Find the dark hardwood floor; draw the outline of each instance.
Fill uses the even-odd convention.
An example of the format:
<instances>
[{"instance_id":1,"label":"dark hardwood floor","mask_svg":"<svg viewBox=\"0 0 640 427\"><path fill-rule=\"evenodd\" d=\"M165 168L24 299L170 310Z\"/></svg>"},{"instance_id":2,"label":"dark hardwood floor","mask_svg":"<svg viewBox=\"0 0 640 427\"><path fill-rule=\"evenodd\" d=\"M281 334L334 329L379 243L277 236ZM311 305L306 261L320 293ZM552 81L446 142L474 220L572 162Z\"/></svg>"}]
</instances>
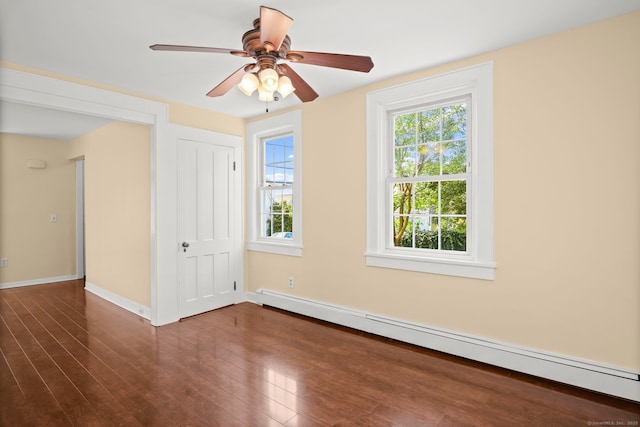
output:
<instances>
[{"instance_id":1,"label":"dark hardwood floor","mask_svg":"<svg viewBox=\"0 0 640 427\"><path fill-rule=\"evenodd\" d=\"M415 347L276 310L245 303L186 319L160 328L85 291L81 280L54 284L0 290L0 424L4 426L209 426L548 426L639 425L640 408L638 404Z\"/></svg>"}]
</instances>

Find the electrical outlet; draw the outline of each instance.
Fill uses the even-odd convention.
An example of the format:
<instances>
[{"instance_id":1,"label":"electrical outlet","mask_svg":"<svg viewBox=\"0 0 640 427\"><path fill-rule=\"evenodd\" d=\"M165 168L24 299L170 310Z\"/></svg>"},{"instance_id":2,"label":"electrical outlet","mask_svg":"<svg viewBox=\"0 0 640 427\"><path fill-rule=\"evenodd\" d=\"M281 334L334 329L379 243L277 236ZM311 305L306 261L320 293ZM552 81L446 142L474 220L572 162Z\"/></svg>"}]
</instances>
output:
<instances>
[{"instance_id":1,"label":"electrical outlet","mask_svg":"<svg viewBox=\"0 0 640 427\"><path fill-rule=\"evenodd\" d=\"M288 280L288 284L289 288L293 288L294 286L294 280L292 276L289 276Z\"/></svg>"},{"instance_id":2,"label":"electrical outlet","mask_svg":"<svg viewBox=\"0 0 640 427\"><path fill-rule=\"evenodd\" d=\"M8 265L8 260L7 258L3 258L1 259L0 260L0 267L7 267Z\"/></svg>"}]
</instances>

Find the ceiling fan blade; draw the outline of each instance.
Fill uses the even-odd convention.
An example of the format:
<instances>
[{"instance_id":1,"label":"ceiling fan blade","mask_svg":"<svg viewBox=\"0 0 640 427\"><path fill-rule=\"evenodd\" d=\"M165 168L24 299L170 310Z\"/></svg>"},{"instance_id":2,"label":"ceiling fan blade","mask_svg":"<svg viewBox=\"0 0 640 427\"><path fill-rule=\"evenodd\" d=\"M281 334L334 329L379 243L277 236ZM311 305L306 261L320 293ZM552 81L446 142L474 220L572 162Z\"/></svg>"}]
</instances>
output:
<instances>
[{"instance_id":1,"label":"ceiling fan blade","mask_svg":"<svg viewBox=\"0 0 640 427\"><path fill-rule=\"evenodd\" d=\"M278 67L283 74L289 77L295 90L294 92L299 99L303 102L307 102L312 101L318 97L319 95L290 67L286 64L279 64Z\"/></svg>"},{"instance_id":2,"label":"ceiling fan blade","mask_svg":"<svg viewBox=\"0 0 640 427\"><path fill-rule=\"evenodd\" d=\"M287 55L287 59L293 62L329 67L362 72L369 72L374 66L372 59L368 56L364 56L341 54L317 52L293 51L289 51Z\"/></svg>"},{"instance_id":3,"label":"ceiling fan blade","mask_svg":"<svg viewBox=\"0 0 640 427\"><path fill-rule=\"evenodd\" d=\"M243 66L236 71L207 93L207 96L212 97L222 96L227 93L230 89L239 84L243 76L246 73L245 68L248 66Z\"/></svg>"},{"instance_id":4,"label":"ceiling fan blade","mask_svg":"<svg viewBox=\"0 0 640 427\"><path fill-rule=\"evenodd\" d=\"M261 44L271 51L278 51L293 21L294 20L278 10L263 6L260 7L260 40Z\"/></svg>"},{"instance_id":5,"label":"ceiling fan blade","mask_svg":"<svg viewBox=\"0 0 640 427\"><path fill-rule=\"evenodd\" d=\"M238 56L242 56L247 57L248 55L246 52L233 49L219 48L208 47L192 46L177 45L159 44L150 45L150 49L160 51L180 51L193 52L216 53L229 53Z\"/></svg>"}]
</instances>

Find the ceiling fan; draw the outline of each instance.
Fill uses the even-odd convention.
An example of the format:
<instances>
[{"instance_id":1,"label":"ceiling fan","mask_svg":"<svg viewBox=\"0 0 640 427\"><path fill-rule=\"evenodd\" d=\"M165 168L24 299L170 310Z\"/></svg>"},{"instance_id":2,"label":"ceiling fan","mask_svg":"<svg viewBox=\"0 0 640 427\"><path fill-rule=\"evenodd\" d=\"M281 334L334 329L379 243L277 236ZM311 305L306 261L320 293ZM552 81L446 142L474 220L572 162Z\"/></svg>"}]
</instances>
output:
<instances>
[{"instance_id":1,"label":"ceiling fan","mask_svg":"<svg viewBox=\"0 0 640 427\"><path fill-rule=\"evenodd\" d=\"M318 95L289 65L280 62L285 61L364 72L369 72L373 67L372 59L367 56L350 55L319 52L296 51L290 50L291 41L287 33L294 20L277 9L260 6L260 17L253 21L254 28L246 32L242 38L243 50L207 47L159 44L150 45L151 50L166 51L178 51L216 53L226 53L240 57L252 58L256 61L240 68L206 94L211 97L223 96L236 84L245 94L250 95L256 88L259 92L259 100L272 101L277 91L284 97L294 91L297 97L304 103L317 99Z\"/></svg>"}]
</instances>

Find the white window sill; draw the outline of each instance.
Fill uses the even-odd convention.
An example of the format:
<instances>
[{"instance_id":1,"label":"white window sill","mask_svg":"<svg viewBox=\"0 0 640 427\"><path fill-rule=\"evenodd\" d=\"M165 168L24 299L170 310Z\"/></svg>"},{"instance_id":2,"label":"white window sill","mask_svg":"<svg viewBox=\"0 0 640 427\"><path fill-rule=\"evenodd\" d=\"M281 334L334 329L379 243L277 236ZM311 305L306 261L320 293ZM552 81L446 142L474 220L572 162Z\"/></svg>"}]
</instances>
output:
<instances>
[{"instance_id":1,"label":"white window sill","mask_svg":"<svg viewBox=\"0 0 640 427\"><path fill-rule=\"evenodd\" d=\"M496 263L486 263L474 261L464 261L448 259L427 258L385 253L375 253L367 252L365 254L367 266L387 268L405 270L437 274L463 277L487 280L494 280Z\"/></svg>"},{"instance_id":2,"label":"white window sill","mask_svg":"<svg viewBox=\"0 0 640 427\"><path fill-rule=\"evenodd\" d=\"M292 256L302 256L302 245L297 245L285 243L277 243L256 241L252 241L247 243L247 249L253 251L264 252L283 255Z\"/></svg>"}]
</instances>

